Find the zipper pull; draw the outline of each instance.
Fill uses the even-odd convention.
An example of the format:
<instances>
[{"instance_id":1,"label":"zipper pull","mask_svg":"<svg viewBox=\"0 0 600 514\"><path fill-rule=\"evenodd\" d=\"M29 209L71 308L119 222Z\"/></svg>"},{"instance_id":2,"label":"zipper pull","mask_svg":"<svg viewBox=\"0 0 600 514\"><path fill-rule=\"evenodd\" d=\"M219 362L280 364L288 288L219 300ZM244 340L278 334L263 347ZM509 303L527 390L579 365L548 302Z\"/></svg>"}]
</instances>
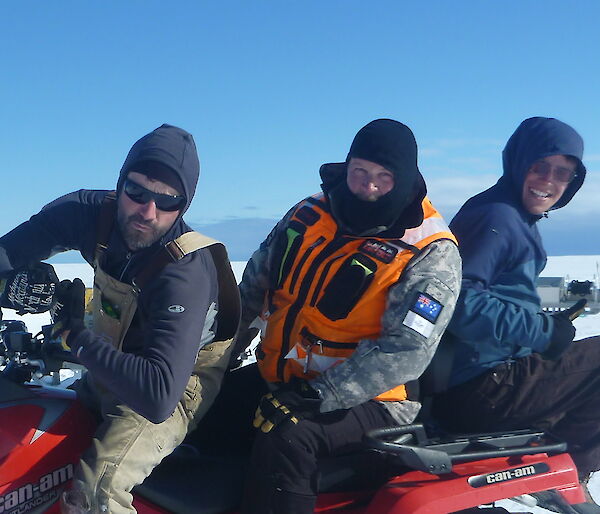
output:
<instances>
[{"instance_id":1,"label":"zipper pull","mask_svg":"<svg viewBox=\"0 0 600 514\"><path fill-rule=\"evenodd\" d=\"M306 350L307 354L306 356L304 368L303 370L304 374L307 374L309 370L310 366L310 362L312 357L312 353L311 351L313 344L311 343Z\"/></svg>"},{"instance_id":2,"label":"zipper pull","mask_svg":"<svg viewBox=\"0 0 600 514\"><path fill-rule=\"evenodd\" d=\"M125 259L125 264L121 272L119 277L119 281L123 281L124 276L131 261L132 253L128 251L126 254Z\"/></svg>"},{"instance_id":3,"label":"zipper pull","mask_svg":"<svg viewBox=\"0 0 600 514\"><path fill-rule=\"evenodd\" d=\"M307 353L304 368L304 374L308 373L310 367L310 363L312 359L312 349L316 344L319 348L319 353L323 355L323 345L322 340L318 339L315 341L311 341L305 349Z\"/></svg>"}]
</instances>

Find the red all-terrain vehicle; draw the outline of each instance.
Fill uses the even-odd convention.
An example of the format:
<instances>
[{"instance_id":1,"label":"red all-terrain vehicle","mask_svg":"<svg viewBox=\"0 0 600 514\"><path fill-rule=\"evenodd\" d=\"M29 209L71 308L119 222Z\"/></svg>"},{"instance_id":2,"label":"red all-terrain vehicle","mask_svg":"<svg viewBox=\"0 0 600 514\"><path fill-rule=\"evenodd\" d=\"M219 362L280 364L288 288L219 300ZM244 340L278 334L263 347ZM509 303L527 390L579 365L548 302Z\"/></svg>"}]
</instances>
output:
<instances>
[{"instance_id":1,"label":"red all-terrain vehicle","mask_svg":"<svg viewBox=\"0 0 600 514\"><path fill-rule=\"evenodd\" d=\"M447 438L429 438L420 424L372 431L365 439L365 455L350 456L324 462L320 496L315 512L349 514L428 514L481 512L476 506L489 505L488 513L509 511L492 505L497 500L553 489L568 505L585 501L573 462L566 452L566 445L542 432L528 430ZM68 487L81 453L90 443L95 428L93 419L79 403L73 391L31 382L32 376L56 373L63 365L63 360L72 361L72 357L47 337L48 328L33 338L22 321L0 321L0 481L0 514L51 513L59 512L59 496ZM239 506L246 460L246 455L204 456L201 448L184 445L160 464L146 481L135 489L135 506L141 514L166 513L234 513ZM383 468L391 470L392 478L373 484L373 477Z\"/></svg>"}]
</instances>

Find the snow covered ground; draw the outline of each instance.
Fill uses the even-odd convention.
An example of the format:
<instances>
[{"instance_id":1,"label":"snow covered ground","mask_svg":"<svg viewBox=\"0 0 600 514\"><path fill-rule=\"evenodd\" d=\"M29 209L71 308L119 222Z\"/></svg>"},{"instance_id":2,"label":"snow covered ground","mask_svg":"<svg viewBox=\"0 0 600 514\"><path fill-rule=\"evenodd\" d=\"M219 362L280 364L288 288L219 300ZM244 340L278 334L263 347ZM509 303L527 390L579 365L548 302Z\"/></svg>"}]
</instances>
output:
<instances>
[{"instance_id":1,"label":"snow covered ground","mask_svg":"<svg viewBox=\"0 0 600 514\"><path fill-rule=\"evenodd\" d=\"M592 280L597 283L600 272L600 255L570 256L549 257L547 266L541 276L558 276L567 277L571 280ZM86 264L55 264L54 266L60 279L72 279L76 277L81 278L88 288L93 285L93 270ZM593 315L583 315L574 321L577 331L577 339L589 337L600 334L600 313ZM48 314L32 315L27 315L21 318L10 311L4 310L5 319L23 319L31 332L35 334L45 324L50 323ZM510 510L517 512L531 512L535 514L541 514L550 512L538 507L528 507L508 500L497 503ZM600 502L600 476L594 476L589 485L593 496ZM233 269L237 279L240 281L246 262L233 262Z\"/></svg>"},{"instance_id":2,"label":"snow covered ground","mask_svg":"<svg viewBox=\"0 0 600 514\"><path fill-rule=\"evenodd\" d=\"M600 255L570 256L549 257L546 268L541 276L559 276L568 277L572 280L596 280L599 275ZM85 263L71 264L56 264L54 267L60 279L72 279L77 277L81 278L88 288L93 286L93 269ZM600 334L600 314L583 316L575 320L578 339ZM49 323L49 318L48 314L30 315L20 318L10 311L4 310L4 316L13 319L23 319L31 332L38 331L42 325ZM240 282L246 262L236 260L232 265L235 276Z\"/></svg>"}]
</instances>

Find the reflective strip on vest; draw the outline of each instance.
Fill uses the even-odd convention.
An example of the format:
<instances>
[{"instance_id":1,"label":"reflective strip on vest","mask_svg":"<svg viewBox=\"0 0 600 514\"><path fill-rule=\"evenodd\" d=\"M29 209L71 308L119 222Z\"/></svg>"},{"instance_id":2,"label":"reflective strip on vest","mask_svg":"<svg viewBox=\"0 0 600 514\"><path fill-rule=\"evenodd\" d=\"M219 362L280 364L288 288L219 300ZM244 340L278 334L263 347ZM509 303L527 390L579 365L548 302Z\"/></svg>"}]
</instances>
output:
<instances>
[{"instance_id":1,"label":"reflective strip on vest","mask_svg":"<svg viewBox=\"0 0 600 514\"><path fill-rule=\"evenodd\" d=\"M404 236L400 239L407 244L414 245L423 240L437 233L444 232L449 232L449 227L441 217L431 217L424 220L420 226L418 227L406 230Z\"/></svg>"}]
</instances>

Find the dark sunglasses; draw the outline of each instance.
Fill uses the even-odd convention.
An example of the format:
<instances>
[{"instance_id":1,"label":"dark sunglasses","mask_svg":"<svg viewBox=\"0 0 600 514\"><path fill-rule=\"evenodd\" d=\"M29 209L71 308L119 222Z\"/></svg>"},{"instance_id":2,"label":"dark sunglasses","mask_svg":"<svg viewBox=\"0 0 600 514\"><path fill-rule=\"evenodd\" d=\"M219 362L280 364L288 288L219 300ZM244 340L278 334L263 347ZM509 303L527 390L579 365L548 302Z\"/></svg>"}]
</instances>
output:
<instances>
[{"instance_id":1,"label":"dark sunglasses","mask_svg":"<svg viewBox=\"0 0 600 514\"><path fill-rule=\"evenodd\" d=\"M544 178L554 176L558 182L569 183L577 176L576 171L571 169L559 166L554 167L546 161L537 161L531 166L530 171Z\"/></svg>"},{"instance_id":2,"label":"dark sunglasses","mask_svg":"<svg viewBox=\"0 0 600 514\"><path fill-rule=\"evenodd\" d=\"M130 199L136 203L141 204L146 204L152 200L159 210L172 212L182 209L185 205L186 200L184 196L177 195L177 196L153 192L128 178L125 181L123 190Z\"/></svg>"}]
</instances>

